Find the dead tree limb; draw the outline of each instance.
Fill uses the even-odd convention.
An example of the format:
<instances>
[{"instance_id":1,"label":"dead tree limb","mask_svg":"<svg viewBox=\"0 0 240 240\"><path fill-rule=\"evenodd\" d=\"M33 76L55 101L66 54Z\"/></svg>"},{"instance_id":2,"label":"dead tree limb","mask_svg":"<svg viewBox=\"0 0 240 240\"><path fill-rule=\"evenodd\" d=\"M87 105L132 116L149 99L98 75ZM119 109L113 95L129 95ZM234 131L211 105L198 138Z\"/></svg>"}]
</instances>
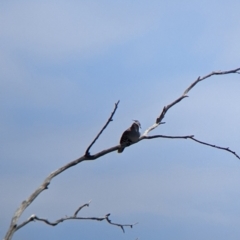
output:
<instances>
[{"instance_id":1,"label":"dead tree limb","mask_svg":"<svg viewBox=\"0 0 240 240\"><path fill-rule=\"evenodd\" d=\"M232 150L228 147L224 147L218 146L214 144L206 143L208 142L201 141L195 138L194 135L179 136L175 136L159 135L155 135L151 136L144 136L139 139L139 141L146 139L164 138L173 139L190 139L198 143L209 146L210 147L211 147L226 151L231 153L240 160L240 156L234 151Z\"/></svg>"},{"instance_id":2,"label":"dead tree limb","mask_svg":"<svg viewBox=\"0 0 240 240\"><path fill-rule=\"evenodd\" d=\"M228 147L222 147L212 144L207 143L196 139L197 138L191 137L190 139L201 144L209 146L215 148L227 151L233 154L234 155L240 160L240 156L235 152Z\"/></svg>"},{"instance_id":3,"label":"dead tree limb","mask_svg":"<svg viewBox=\"0 0 240 240\"><path fill-rule=\"evenodd\" d=\"M104 156L104 155L117 150L119 146L116 146L100 152L94 155L90 155L89 152L90 149L110 122L112 118L116 111L119 101L115 104L115 106L114 111L113 111L108 120L102 129L89 146L86 151L84 155L75 160L70 162L51 173L35 191L25 200L24 200L14 214L14 215L11 220L10 226L5 236L4 240L11 240L14 233L19 229L17 223L22 214L25 210L38 196L41 192L47 189L52 179L58 175L71 167L72 167L84 161L89 160L94 160L100 157Z\"/></svg>"},{"instance_id":4,"label":"dead tree limb","mask_svg":"<svg viewBox=\"0 0 240 240\"><path fill-rule=\"evenodd\" d=\"M25 210L38 196L41 192L47 189L52 179L69 168L74 166L84 161L95 160L107 154L119 149L120 145L117 145L107 149L101 151L93 155L90 155L90 150L102 133L107 127L110 122L113 121L113 116L118 108L119 100L115 105L115 107L109 118L104 126L94 139L86 150L84 155L75 160L70 162L51 173L43 182L27 199L23 201L14 214L11 220L10 226L5 236L4 240L11 240L15 232L19 229L24 226L29 222L35 220L47 222L44 220L33 215L26 221L18 225L18 221L22 214ZM160 138L183 139L190 139L198 143L230 152L240 159L238 155L233 151L228 148L221 147L211 144L197 140L193 135L185 136L165 136L163 135L147 136L148 133L157 127L165 122L161 122L169 109L182 100L187 97L187 93L199 82L214 75L221 75L235 73L239 74L240 68L238 68L233 70L213 72L203 77L200 77L195 81L184 91L183 95L178 98L174 101L168 105L164 107L161 113L154 124L145 131L143 135L139 139L139 141L146 139ZM104 219L113 225L118 226L122 228L125 226L134 226L132 225L123 225L110 222L112 221L107 217L110 215L106 215ZM72 217L72 219L75 218L78 213L81 209L81 206L75 213Z\"/></svg>"},{"instance_id":5,"label":"dead tree limb","mask_svg":"<svg viewBox=\"0 0 240 240\"><path fill-rule=\"evenodd\" d=\"M146 135L151 131L157 127L161 124L163 124L163 122L162 121L166 114L168 110L176 104L183 100L184 98L188 97L187 94L193 87L201 81L202 81L214 75L223 75L236 73L239 74L240 68L235 68L237 69L226 71L219 71L210 73L202 77L199 76L184 92L182 95L171 103L163 107L163 109L158 118L157 118L155 123L145 131L143 135Z\"/></svg>"},{"instance_id":6,"label":"dead tree limb","mask_svg":"<svg viewBox=\"0 0 240 240\"><path fill-rule=\"evenodd\" d=\"M110 213L107 214L103 217L78 217L77 215L82 208L87 207L89 206L90 202L79 207L72 216L66 216L56 220L53 222L49 221L48 219L42 218L37 217L35 214L32 214L27 220L20 224L16 227L16 231L23 227L29 223L35 221L40 221L45 223L48 225L53 226L57 226L58 224L68 220L86 220L101 221L105 220L111 225L113 225L121 228L124 233L125 231L124 227L128 227L132 228L133 226L137 224L138 223L130 224L124 224L114 223L109 219Z\"/></svg>"},{"instance_id":7,"label":"dead tree limb","mask_svg":"<svg viewBox=\"0 0 240 240\"><path fill-rule=\"evenodd\" d=\"M237 69L226 71L219 71L210 73L202 77L199 76L184 92L182 96L181 96L177 99L168 105L164 107L160 115L156 120L156 123L160 123L164 117L167 111L173 106L185 98L189 96L185 95L197 84L201 81L202 81L214 75L222 75L235 73L239 73L240 69L240 68L237 68Z\"/></svg>"}]
</instances>

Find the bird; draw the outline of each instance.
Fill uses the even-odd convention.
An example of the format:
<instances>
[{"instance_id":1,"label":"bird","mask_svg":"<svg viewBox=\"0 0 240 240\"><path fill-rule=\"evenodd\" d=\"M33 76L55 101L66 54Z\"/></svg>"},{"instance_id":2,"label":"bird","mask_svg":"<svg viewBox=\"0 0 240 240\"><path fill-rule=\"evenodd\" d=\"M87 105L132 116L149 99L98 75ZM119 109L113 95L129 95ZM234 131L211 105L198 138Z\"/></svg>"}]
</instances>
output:
<instances>
[{"instance_id":1,"label":"bird","mask_svg":"<svg viewBox=\"0 0 240 240\"><path fill-rule=\"evenodd\" d=\"M139 121L137 120L133 120L134 122L131 126L131 127L124 131L121 137L120 142L121 147L118 149L118 153L122 153L123 152L125 147L128 146L130 146L132 143L137 142L140 136L139 128L141 128L141 125Z\"/></svg>"}]
</instances>

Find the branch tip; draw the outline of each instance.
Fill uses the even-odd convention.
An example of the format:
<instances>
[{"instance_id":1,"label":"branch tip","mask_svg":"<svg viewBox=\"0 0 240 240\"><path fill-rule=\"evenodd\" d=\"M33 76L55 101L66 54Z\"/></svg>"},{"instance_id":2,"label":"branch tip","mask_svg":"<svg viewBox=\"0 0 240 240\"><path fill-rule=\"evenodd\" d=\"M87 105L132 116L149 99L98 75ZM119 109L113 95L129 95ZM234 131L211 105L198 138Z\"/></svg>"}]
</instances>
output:
<instances>
[{"instance_id":1,"label":"branch tip","mask_svg":"<svg viewBox=\"0 0 240 240\"><path fill-rule=\"evenodd\" d=\"M231 153L240 160L240 156L237 154L236 153L236 152L230 149L228 148L230 147L222 147L212 144L210 144L206 142L201 141L193 137L190 137L190 139L201 144L215 148L227 151Z\"/></svg>"}]
</instances>

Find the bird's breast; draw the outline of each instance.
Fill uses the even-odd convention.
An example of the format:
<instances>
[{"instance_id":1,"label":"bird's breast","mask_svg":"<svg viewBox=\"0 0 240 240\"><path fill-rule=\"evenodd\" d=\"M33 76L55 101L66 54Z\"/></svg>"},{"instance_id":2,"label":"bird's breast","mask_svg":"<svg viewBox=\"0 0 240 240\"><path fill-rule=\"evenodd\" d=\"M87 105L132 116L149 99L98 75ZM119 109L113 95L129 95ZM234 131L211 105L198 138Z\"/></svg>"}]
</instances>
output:
<instances>
[{"instance_id":1,"label":"bird's breast","mask_svg":"<svg viewBox=\"0 0 240 240\"><path fill-rule=\"evenodd\" d=\"M133 142L139 141L138 140L140 136L140 133L138 132L134 132L130 137L129 135L129 139Z\"/></svg>"}]
</instances>

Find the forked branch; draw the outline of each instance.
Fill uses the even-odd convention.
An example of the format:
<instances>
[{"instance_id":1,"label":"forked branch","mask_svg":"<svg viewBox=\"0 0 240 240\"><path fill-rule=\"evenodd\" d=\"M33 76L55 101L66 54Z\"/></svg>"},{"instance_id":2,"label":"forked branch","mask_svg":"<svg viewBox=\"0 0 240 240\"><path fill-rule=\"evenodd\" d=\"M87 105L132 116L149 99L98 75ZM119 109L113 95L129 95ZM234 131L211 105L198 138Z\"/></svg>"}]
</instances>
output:
<instances>
[{"instance_id":1,"label":"forked branch","mask_svg":"<svg viewBox=\"0 0 240 240\"><path fill-rule=\"evenodd\" d=\"M159 135L155 135L151 136L143 136L138 140L140 141L146 139L162 138L175 139L190 139L198 143L211 147L226 151L231 153L240 160L240 156L234 151L232 150L228 147L224 147L218 146L214 144L206 143L208 142L201 141L195 138L194 135L179 136L175 136Z\"/></svg>"},{"instance_id":2,"label":"forked branch","mask_svg":"<svg viewBox=\"0 0 240 240\"><path fill-rule=\"evenodd\" d=\"M74 166L84 161L95 160L107 154L117 150L121 146L117 145L112 147L101 151L95 154L90 155L90 150L102 133L107 127L112 120L113 122L113 117L117 109L119 102L119 100L115 105L114 109L106 123L91 143L86 150L84 155L75 160L70 162L51 173L35 191L25 200L21 204L12 217L10 226L8 230L4 239L6 240L10 240L15 232L30 222L35 220L38 221L42 221L50 225L56 225L63 221L72 219L85 220L97 220L99 221L106 220L109 224L119 226L124 232L124 227L131 227L135 224L122 224L112 223L109 217L110 214L105 215L105 217L99 218L81 218L77 217L78 212L84 207L88 206L89 203L79 207L76 211L73 216L69 217L62 218L54 222L50 222L46 219L38 218L37 216L33 215L27 220L21 224L18 225L18 221L20 217L25 210L38 196L41 192L47 189L52 179L69 168ZM198 143L212 147L227 151L233 154L240 160L240 157L233 151L228 148L221 147L198 140L192 135L186 136L165 136L163 135L147 136L148 133L165 122L161 122L169 109L182 100L187 97L187 93L199 82L214 75L222 75L226 74L235 73L239 74L240 68L232 70L228 71L223 71L213 72L203 77L198 77L198 79L191 84L184 92L182 96L181 96L171 103L164 107L161 113L154 124L145 131L143 135L139 139L139 141L146 139L160 138L181 139L190 139Z\"/></svg>"},{"instance_id":3,"label":"forked branch","mask_svg":"<svg viewBox=\"0 0 240 240\"><path fill-rule=\"evenodd\" d=\"M14 215L11 220L10 226L5 236L4 240L11 240L14 233L19 229L18 222L18 221L22 214L25 210L43 191L48 189L48 187L52 180L54 178L61 173L74 166L84 161L89 160L94 160L118 149L118 146L113 147L106 150L104 150L94 155L90 155L89 151L90 149L99 137L104 130L112 120L112 118L116 111L119 103L119 100L115 105L114 111L111 114L108 120L102 129L89 146L86 151L84 155L80 157L75 160L70 162L54 171L48 176L47 177L43 182L27 199L22 202L14 214Z\"/></svg>"},{"instance_id":4,"label":"forked branch","mask_svg":"<svg viewBox=\"0 0 240 240\"><path fill-rule=\"evenodd\" d=\"M160 124L168 110L176 104L185 98L188 97L187 94L193 87L201 81L202 81L214 75L223 75L227 74L238 73L239 75L240 68L237 68L237 69L226 71L220 71L209 73L209 74L202 77L199 76L184 92L181 96L171 103L164 107L161 113L157 119L156 120L156 124ZM149 131L145 133L144 132L145 136ZM153 129L156 128L155 126ZM151 128L150 132L152 130Z\"/></svg>"},{"instance_id":5,"label":"forked branch","mask_svg":"<svg viewBox=\"0 0 240 240\"><path fill-rule=\"evenodd\" d=\"M124 233L125 231L124 227L128 227L132 228L133 226L137 224L138 223L130 224L124 224L114 223L109 219L110 213L107 214L103 217L78 217L77 215L82 208L87 207L89 206L90 202L79 207L72 216L66 216L62 218L55 220L57 221L52 222L47 219L43 218L40 218L33 214L27 220L20 224L16 227L16 231L23 227L29 223L35 221L40 221L45 223L48 225L53 226L57 226L58 224L68 220L86 220L101 221L105 220L111 225L113 225L121 228Z\"/></svg>"}]
</instances>

